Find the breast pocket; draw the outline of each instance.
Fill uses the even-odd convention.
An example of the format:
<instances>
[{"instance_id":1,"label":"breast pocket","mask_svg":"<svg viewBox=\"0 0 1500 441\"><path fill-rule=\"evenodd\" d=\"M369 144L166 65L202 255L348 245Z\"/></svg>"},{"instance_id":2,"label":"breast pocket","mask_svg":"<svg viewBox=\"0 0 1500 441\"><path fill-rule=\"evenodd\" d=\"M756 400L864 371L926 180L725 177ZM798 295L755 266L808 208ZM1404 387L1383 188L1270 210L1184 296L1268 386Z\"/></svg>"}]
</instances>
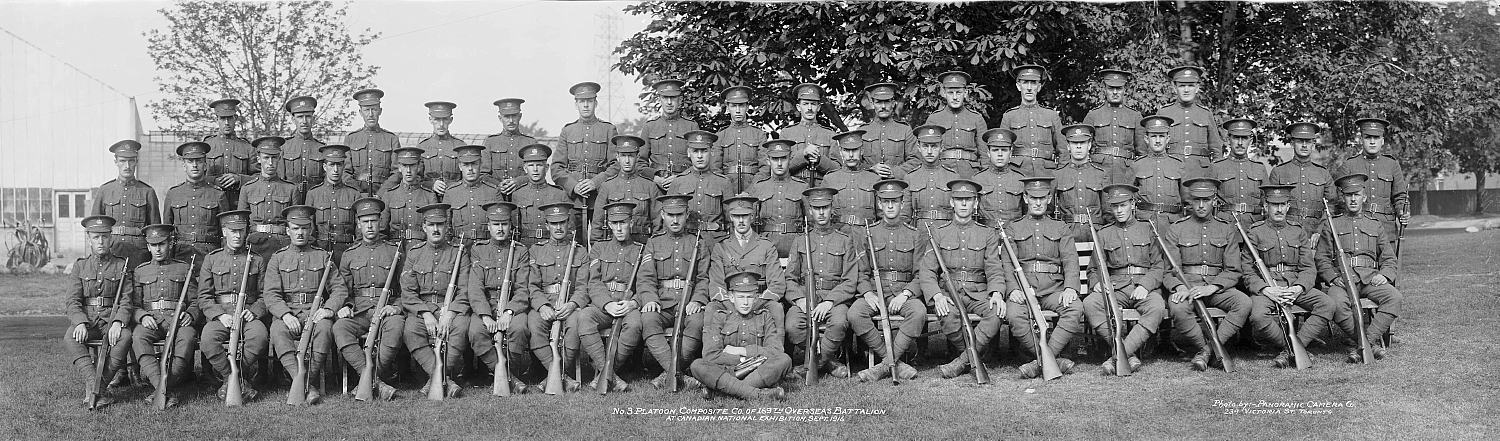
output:
<instances>
[{"instance_id":1,"label":"breast pocket","mask_svg":"<svg viewBox=\"0 0 1500 441\"><path fill-rule=\"evenodd\" d=\"M215 291L224 292L237 289L238 280L231 280L231 276L232 270L229 264L222 263L208 269L212 276Z\"/></svg>"},{"instance_id":2,"label":"breast pocket","mask_svg":"<svg viewBox=\"0 0 1500 441\"><path fill-rule=\"evenodd\" d=\"M840 248L819 250L815 250L814 262L817 272L827 274L836 274L842 269L845 259L848 254L848 250L841 247Z\"/></svg>"}]
</instances>

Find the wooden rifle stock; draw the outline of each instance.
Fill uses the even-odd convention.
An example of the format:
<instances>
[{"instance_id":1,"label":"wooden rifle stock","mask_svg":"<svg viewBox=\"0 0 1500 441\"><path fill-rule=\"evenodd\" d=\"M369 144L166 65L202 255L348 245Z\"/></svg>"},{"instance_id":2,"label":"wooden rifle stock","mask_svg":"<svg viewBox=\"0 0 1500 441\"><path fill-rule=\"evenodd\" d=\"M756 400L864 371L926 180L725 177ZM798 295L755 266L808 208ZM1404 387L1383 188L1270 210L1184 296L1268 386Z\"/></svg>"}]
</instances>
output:
<instances>
[{"instance_id":1,"label":"wooden rifle stock","mask_svg":"<svg viewBox=\"0 0 1500 441\"><path fill-rule=\"evenodd\" d=\"M442 305L440 310L434 313L439 314L438 327L433 336L434 368L430 375L427 393L429 400L440 401L446 396L446 390L447 367L445 361L448 339L447 335L451 322L447 317L456 292L456 288L459 271L465 249L464 243L460 239L459 248L452 269ZM458 332L467 332L465 329Z\"/></svg>"},{"instance_id":2,"label":"wooden rifle stock","mask_svg":"<svg viewBox=\"0 0 1500 441\"><path fill-rule=\"evenodd\" d=\"M380 314L388 301L398 268L398 263L403 250L399 249L393 256L386 280L377 303L369 310L371 322L365 337L365 364L360 374L360 378L356 388L355 397L356 401L368 401L373 399L373 384L376 373L375 368L376 361L375 356L377 350L376 345L380 335L380 324L384 317Z\"/></svg>"},{"instance_id":3,"label":"wooden rifle stock","mask_svg":"<svg viewBox=\"0 0 1500 441\"><path fill-rule=\"evenodd\" d=\"M316 322L310 319L321 307L330 272L333 266L332 252L329 252L329 256L327 261L308 313L308 320L304 325L298 343L295 357L297 369L293 376L292 383L288 393L287 404L292 405L301 405L305 403L307 385L309 373L307 363L307 353L310 345L312 332Z\"/></svg>"},{"instance_id":4,"label":"wooden rifle stock","mask_svg":"<svg viewBox=\"0 0 1500 441\"><path fill-rule=\"evenodd\" d=\"M1033 323L1033 331L1035 335L1037 346L1036 350L1043 378L1049 380L1059 378L1063 375L1054 354L1048 345L1049 338L1047 332L1047 326L1034 289L1020 264L1020 257L1011 239L1004 230L1003 224L997 230L1002 240L1003 247L1010 256L1013 270L1023 289L1023 296Z\"/></svg>"},{"instance_id":5,"label":"wooden rifle stock","mask_svg":"<svg viewBox=\"0 0 1500 441\"><path fill-rule=\"evenodd\" d=\"M680 383L678 379L681 359L683 325L686 318L685 308L691 300L693 284L697 269L699 254L701 247L702 230L700 227L695 233L694 249L687 276L685 278L686 284L679 298L673 326L673 336L671 340L671 366L667 368L669 375L670 389L673 393L680 391Z\"/></svg>"},{"instance_id":6,"label":"wooden rifle stock","mask_svg":"<svg viewBox=\"0 0 1500 441\"><path fill-rule=\"evenodd\" d=\"M816 279L812 262L812 251L807 218L804 213L803 219L804 255L803 259L804 263L804 283L807 292L804 301L806 318L808 330L805 343L804 368L807 372L804 384L810 386L818 383L817 349L816 344L819 339L817 325L813 315L813 311L818 303L816 292Z\"/></svg>"},{"instance_id":7,"label":"wooden rifle stock","mask_svg":"<svg viewBox=\"0 0 1500 441\"><path fill-rule=\"evenodd\" d=\"M1273 299L1272 306L1282 318L1286 327L1288 349L1292 353L1295 366L1298 370L1308 368L1311 364L1310 358L1305 346L1298 338L1294 320L1290 312L1277 301ZM1280 287L1278 283L1274 280L1266 264L1243 227L1239 218L1235 216L1235 226L1244 241L1245 248L1253 258L1256 268L1263 280L1272 287Z\"/></svg>"},{"instance_id":8,"label":"wooden rifle stock","mask_svg":"<svg viewBox=\"0 0 1500 441\"><path fill-rule=\"evenodd\" d=\"M174 355L175 343L178 332L178 326L179 318L183 312L184 305L189 287L192 283L197 258L195 255L189 265L187 275L177 301L177 305L174 309L159 362L160 370L159 374L160 382L159 386L153 394L153 405L159 410L165 410L167 406L167 389L170 382L170 367Z\"/></svg>"},{"instance_id":9,"label":"wooden rifle stock","mask_svg":"<svg viewBox=\"0 0 1500 441\"><path fill-rule=\"evenodd\" d=\"M1107 304L1105 310L1112 330L1113 360L1117 376L1130 376L1132 372L1124 346L1123 336L1125 328L1120 312L1116 310L1117 306L1114 287L1108 269L1108 259L1090 215L1088 225L1091 239L1095 246L1095 258L1092 266L1097 269L1100 279L1100 284Z\"/></svg>"},{"instance_id":10,"label":"wooden rifle stock","mask_svg":"<svg viewBox=\"0 0 1500 441\"><path fill-rule=\"evenodd\" d=\"M109 312L102 315L110 325L101 330L101 339L94 365L95 371L94 377L86 387L86 392L90 410L97 409L99 396L106 387L106 382L110 380L105 377L105 372L112 346L108 333L108 329L112 324L112 318L118 310L126 281L125 276L129 269L129 259L122 270L121 278L117 284L117 288Z\"/></svg>"},{"instance_id":11,"label":"wooden rifle stock","mask_svg":"<svg viewBox=\"0 0 1500 441\"><path fill-rule=\"evenodd\" d=\"M610 382L615 376L615 360L618 354L620 342L620 336L625 320L625 316L613 317L608 349L604 368L596 382L596 387L601 395L606 395L611 386ZM628 283L626 287L626 300L634 299L634 291L640 268L643 264L645 244L640 244L641 248L638 254Z\"/></svg>"},{"instance_id":12,"label":"wooden rifle stock","mask_svg":"<svg viewBox=\"0 0 1500 441\"><path fill-rule=\"evenodd\" d=\"M745 360L737 365L733 371L733 375L738 379L742 380L755 370L765 363L769 359L763 355L756 355Z\"/></svg>"},{"instance_id":13,"label":"wooden rifle stock","mask_svg":"<svg viewBox=\"0 0 1500 441\"><path fill-rule=\"evenodd\" d=\"M496 353L496 363L493 374L492 387L492 394L503 397L512 395L510 384L510 373L508 369L508 353L505 343L505 331L501 331L494 334L494 349ZM506 260L497 309L503 313L505 307L509 303L512 291L512 275L515 253L515 241L513 237L508 242ZM500 314L496 314L497 320Z\"/></svg>"},{"instance_id":14,"label":"wooden rifle stock","mask_svg":"<svg viewBox=\"0 0 1500 441\"><path fill-rule=\"evenodd\" d=\"M550 349L553 360L549 363L548 374L544 388L544 393L550 395L557 395L563 393L563 364L558 346L562 344L562 317L554 317L550 330ZM575 241L570 243L569 253L564 264L563 276L560 285L558 296L554 303L554 312L559 312L566 299L571 287L573 262L578 245Z\"/></svg>"},{"instance_id":15,"label":"wooden rifle stock","mask_svg":"<svg viewBox=\"0 0 1500 441\"><path fill-rule=\"evenodd\" d=\"M897 371L897 354L895 354L892 336L892 326L890 320L890 312L886 306L886 297L883 289L881 273L877 258L870 226L868 220L865 225L866 239L872 273L872 281L880 301L874 303L881 320L881 329L885 344L887 359L890 363L890 374L893 385L899 385L900 381Z\"/></svg>"},{"instance_id":16,"label":"wooden rifle stock","mask_svg":"<svg viewBox=\"0 0 1500 441\"><path fill-rule=\"evenodd\" d=\"M944 261L939 247L929 225L925 225L931 251L935 256L939 269L944 274L943 278L947 288L953 297L951 302L962 326L962 336L965 342L965 351L969 359L974 376L977 384L987 384L989 380L987 371L982 363L978 353L976 333L970 320L963 298L967 296L966 292L958 290L952 279L950 270Z\"/></svg>"},{"instance_id":17,"label":"wooden rifle stock","mask_svg":"<svg viewBox=\"0 0 1500 441\"><path fill-rule=\"evenodd\" d=\"M230 366L230 373L226 380L226 406L239 406L243 405L242 389L241 391L240 347L244 323L243 317L248 286L247 286L250 267L255 255L246 246L246 262L236 297L235 307L232 316L228 342L228 359Z\"/></svg>"},{"instance_id":18,"label":"wooden rifle stock","mask_svg":"<svg viewBox=\"0 0 1500 441\"><path fill-rule=\"evenodd\" d=\"M1206 338L1209 342L1213 356L1219 359L1225 372L1233 372L1234 370L1232 362L1217 335L1217 327L1202 300L1194 297L1191 301ZM1188 280L1187 275L1177 261L1154 223L1147 223L1150 225L1157 243L1162 249L1164 258L1168 261L1171 270L1176 273L1186 286Z\"/></svg>"},{"instance_id":19,"label":"wooden rifle stock","mask_svg":"<svg viewBox=\"0 0 1500 441\"><path fill-rule=\"evenodd\" d=\"M1329 240L1334 244L1337 262L1345 284L1345 290L1350 304L1351 312L1356 328L1356 339L1363 364L1370 364L1374 358L1373 348L1366 334L1365 322L1361 305L1359 289L1350 264L1341 243L1338 241L1339 235L1336 229L1331 210L1325 200L1324 205L1326 222L1329 228Z\"/></svg>"}]
</instances>

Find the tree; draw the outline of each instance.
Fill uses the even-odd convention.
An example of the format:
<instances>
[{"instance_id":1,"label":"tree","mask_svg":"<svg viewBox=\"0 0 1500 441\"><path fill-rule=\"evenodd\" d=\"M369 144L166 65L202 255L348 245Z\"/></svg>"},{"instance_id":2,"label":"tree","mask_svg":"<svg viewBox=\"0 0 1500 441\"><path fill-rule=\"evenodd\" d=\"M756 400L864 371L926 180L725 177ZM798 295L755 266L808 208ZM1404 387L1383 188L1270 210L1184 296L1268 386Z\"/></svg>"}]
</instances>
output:
<instances>
[{"instance_id":1,"label":"tree","mask_svg":"<svg viewBox=\"0 0 1500 441\"><path fill-rule=\"evenodd\" d=\"M355 119L353 108L345 104L354 91L371 86L377 67L365 63L361 50L380 35L367 28L355 36L345 25L348 5L325 2L226 2L193 0L175 3L158 11L167 19L167 26L147 31L148 51L156 66L159 89L167 97L148 106L167 131L205 131L214 128L216 120L206 105L219 98L240 99L241 130L254 135L286 134L291 124L283 106L287 99L304 94L319 99L315 132L340 131Z\"/></svg>"},{"instance_id":2,"label":"tree","mask_svg":"<svg viewBox=\"0 0 1500 441\"><path fill-rule=\"evenodd\" d=\"M1475 177L1474 213L1482 213L1484 209L1484 195L1487 173L1500 173L1500 126L1500 88L1494 84L1500 77L1500 53L1496 53L1495 48L1500 47L1500 21L1496 15L1500 1L1491 0L1487 2L1471 2L1450 4L1445 10L1440 24L1445 26L1443 40L1455 55L1449 63L1467 75L1480 78L1479 85L1481 89L1465 97L1466 101L1455 101L1449 105L1457 115L1470 115L1454 127L1444 142L1444 147L1454 155L1460 173L1473 173Z\"/></svg>"},{"instance_id":3,"label":"tree","mask_svg":"<svg viewBox=\"0 0 1500 441\"><path fill-rule=\"evenodd\" d=\"M541 125L540 121L533 121L519 128L520 132L539 139L551 136L548 130Z\"/></svg>"}]
</instances>

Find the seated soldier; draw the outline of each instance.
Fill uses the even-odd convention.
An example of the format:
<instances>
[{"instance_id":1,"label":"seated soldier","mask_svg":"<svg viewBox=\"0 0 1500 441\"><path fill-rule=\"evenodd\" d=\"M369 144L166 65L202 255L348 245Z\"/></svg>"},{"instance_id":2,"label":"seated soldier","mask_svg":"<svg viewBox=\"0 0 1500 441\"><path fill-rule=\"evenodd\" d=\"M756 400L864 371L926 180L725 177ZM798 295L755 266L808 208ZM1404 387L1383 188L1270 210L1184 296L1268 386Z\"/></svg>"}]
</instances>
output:
<instances>
[{"instance_id":1,"label":"seated soldier","mask_svg":"<svg viewBox=\"0 0 1500 441\"><path fill-rule=\"evenodd\" d=\"M731 276L724 281L730 293L730 308L714 310L705 324L703 357L691 363L691 372L705 387L705 398L715 391L742 399L765 399L786 400L785 390L774 385L792 368L792 360L783 350L782 323L766 308L768 300L757 297L764 289L760 274L752 272L741 272Z\"/></svg>"},{"instance_id":2,"label":"seated soldier","mask_svg":"<svg viewBox=\"0 0 1500 441\"><path fill-rule=\"evenodd\" d=\"M1403 294L1394 287L1398 261L1394 252L1392 233L1365 208L1365 184L1368 179L1367 175L1356 173L1343 176L1336 181L1347 213L1332 220L1345 256L1339 257L1326 224L1320 235L1316 263L1321 280L1329 281L1328 293L1336 305L1334 320L1344 332L1347 339L1353 339L1357 332L1363 332L1372 344L1373 356L1378 359L1385 357L1386 349L1379 343L1402 311ZM1359 296L1375 302L1378 307L1364 330L1356 329L1352 314L1360 313L1360 306L1352 303L1346 290L1349 288L1340 265L1341 257L1352 270L1352 278ZM1347 361L1354 363L1363 361L1358 348L1351 348Z\"/></svg>"},{"instance_id":3,"label":"seated soldier","mask_svg":"<svg viewBox=\"0 0 1500 441\"><path fill-rule=\"evenodd\" d=\"M1136 354L1140 347L1157 332L1166 312L1161 290L1163 272L1161 252L1154 242L1150 226L1136 220L1134 205L1138 188L1128 184L1115 184L1104 188L1105 199L1115 223L1098 230L1099 241L1096 245L1095 257L1106 266L1113 287L1116 305L1110 305L1118 315L1122 308L1133 308L1141 315L1134 327L1121 338L1131 371L1137 371L1142 364ZM1084 300L1084 313L1097 334L1107 341L1114 341L1113 329L1107 318L1105 295L1089 295ZM1103 363L1104 372L1109 375L1115 375L1115 364L1112 358ZM1096 280L1091 286L1092 293L1103 293L1104 286ZM1097 277L1098 272L1090 271L1089 277Z\"/></svg>"}]
</instances>

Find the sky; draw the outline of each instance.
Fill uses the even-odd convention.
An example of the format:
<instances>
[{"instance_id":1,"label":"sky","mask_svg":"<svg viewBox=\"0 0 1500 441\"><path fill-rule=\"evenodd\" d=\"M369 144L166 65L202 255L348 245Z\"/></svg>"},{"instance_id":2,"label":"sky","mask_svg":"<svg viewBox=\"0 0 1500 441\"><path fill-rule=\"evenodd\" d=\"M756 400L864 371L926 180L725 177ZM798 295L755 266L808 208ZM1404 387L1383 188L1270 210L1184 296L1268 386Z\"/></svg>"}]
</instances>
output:
<instances>
[{"instance_id":1,"label":"sky","mask_svg":"<svg viewBox=\"0 0 1500 441\"><path fill-rule=\"evenodd\" d=\"M553 135L578 116L566 89L577 82L594 81L613 88L601 93L599 117L617 122L640 117L635 104L643 87L633 78L600 69L604 56L622 40L643 29L648 19L623 13L626 2L448 1L413 1L372 0L351 2L348 27L355 32L368 28L383 35L364 49L366 61L381 68L373 82L387 93L381 125L392 131L430 131L424 101L451 101L458 104L451 129L455 133L497 133L500 129L492 101L507 97L525 98L523 125L536 120ZM171 4L165 1L30 1L0 0L0 27L126 94L137 98L146 131L157 128L145 105L163 97L152 78L157 74L147 52L145 32L167 23L157 11ZM613 20L615 32L601 32Z\"/></svg>"}]
</instances>

